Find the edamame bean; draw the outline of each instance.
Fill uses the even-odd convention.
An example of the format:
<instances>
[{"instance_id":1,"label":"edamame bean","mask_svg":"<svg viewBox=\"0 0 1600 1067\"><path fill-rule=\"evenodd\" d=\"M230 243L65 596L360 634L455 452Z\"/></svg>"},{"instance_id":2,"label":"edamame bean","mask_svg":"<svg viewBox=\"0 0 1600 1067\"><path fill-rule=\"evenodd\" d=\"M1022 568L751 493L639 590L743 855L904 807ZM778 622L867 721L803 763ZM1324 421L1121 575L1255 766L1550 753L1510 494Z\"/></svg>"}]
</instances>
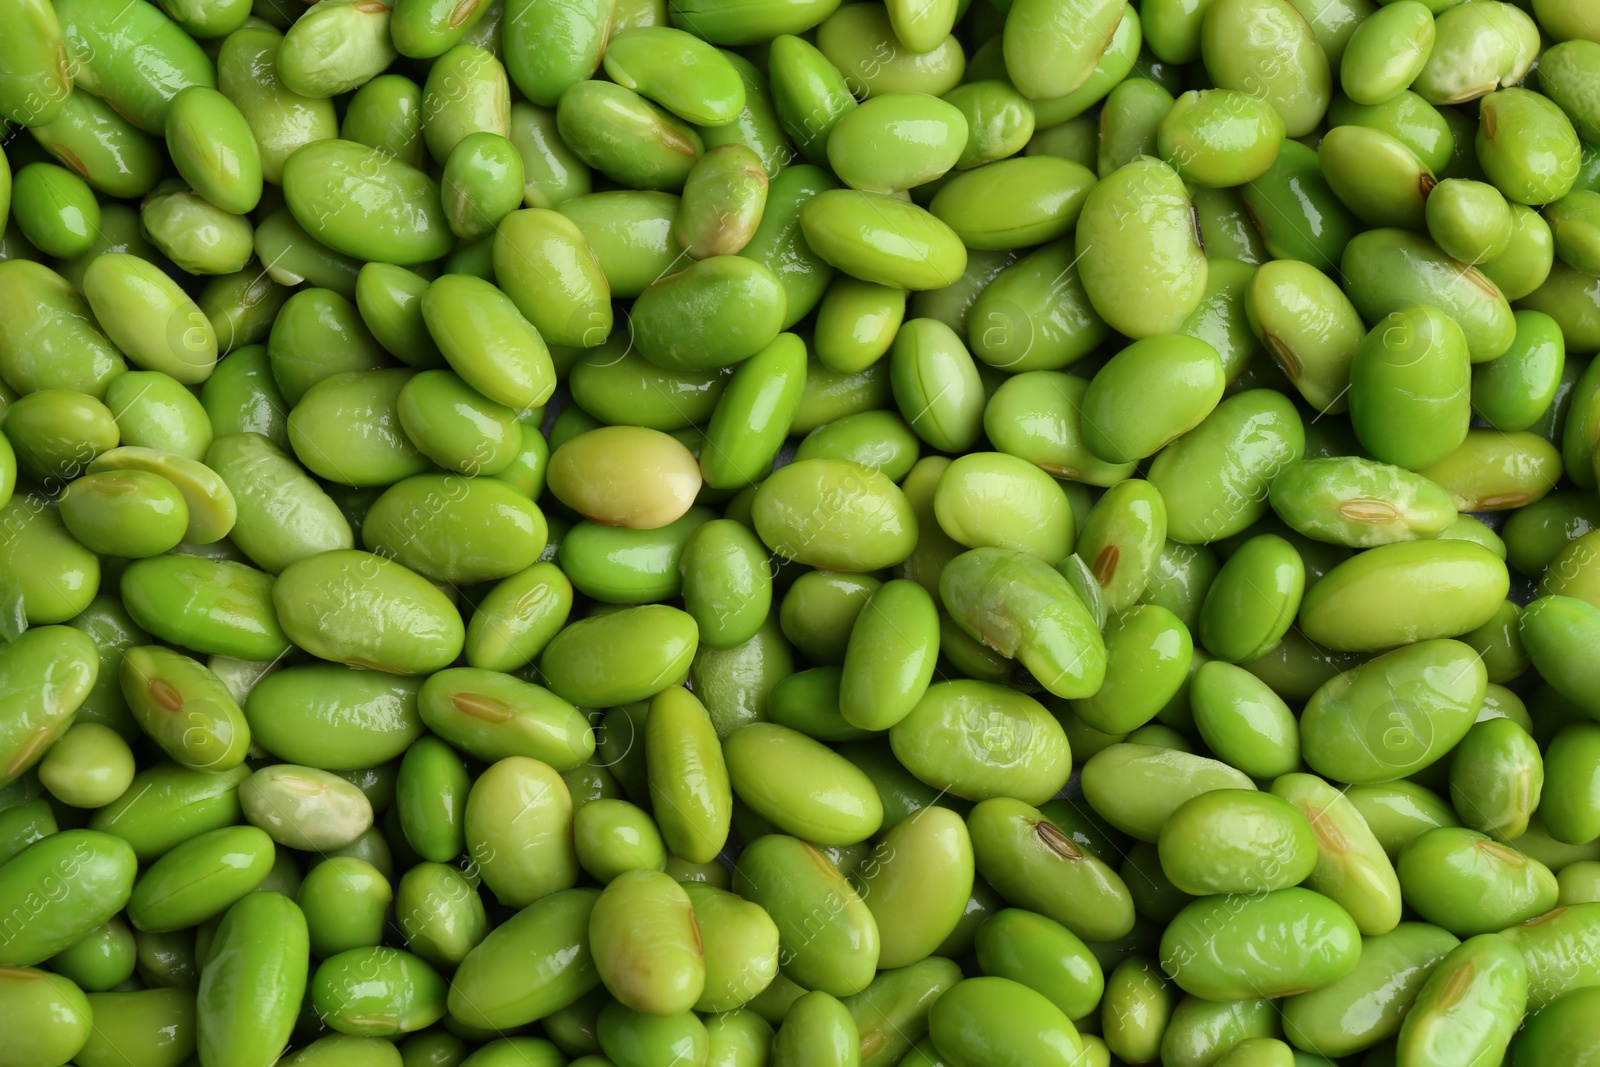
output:
<instances>
[{"instance_id":1,"label":"edamame bean","mask_svg":"<svg viewBox=\"0 0 1600 1067\"><path fill-rule=\"evenodd\" d=\"M589 945L589 920L600 893L595 889L582 888L560 890L536 900L488 934L463 960L450 985L448 1005L450 1017L467 1026L485 1029L495 1027L510 1028L542 1018L570 1005L601 983Z\"/></svg>"},{"instance_id":2,"label":"edamame bean","mask_svg":"<svg viewBox=\"0 0 1600 1067\"><path fill-rule=\"evenodd\" d=\"M19 923L0 930L0 961L9 967L31 967L68 948L118 912L127 903L133 887L136 862L131 846L118 837L92 830L73 829L46 836L23 849L0 866L0 901L7 915L25 916Z\"/></svg>"},{"instance_id":3,"label":"edamame bean","mask_svg":"<svg viewBox=\"0 0 1600 1067\"><path fill-rule=\"evenodd\" d=\"M705 960L705 986L695 1006L700 1011L724 1010L735 1011L769 988L777 975L779 952L779 931L770 916L757 905L721 888L694 881L683 881L682 885L692 904Z\"/></svg>"},{"instance_id":4,"label":"edamame bean","mask_svg":"<svg viewBox=\"0 0 1600 1067\"><path fill-rule=\"evenodd\" d=\"M21 259L0 264L0 279L5 279L6 307L5 325L0 328L0 368L13 388L28 392L48 388L65 388L103 397L110 379L127 368L121 353L90 316L90 307L65 279L41 264Z\"/></svg>"},{"instance_id":5,"label":"edamame bean","mask_svg":"<svg viewBox=\"0 0 1600 1067\"><path fill-rule=\"evenodd\" d=\"M11 198L16 221L24 236L41 251L59 258L72 258L88 250L101 223L100 209L93 192L82 178L63 167L49 163L33 163L21 168L13 179Z\"/></svg>"},{"instance_id":6,"label":"edamame bean","mask_svg":"<svg viewBox=\"0 0 1600 1067\"><path fill-rule=\"evenodd\" d=\"M1453 1058L1493 1057L1503 1054L1527 997L1527 970L1515 948L1497 935L1486 934L1468 939L1444 957L1424 985L1401 1027L1397 1047L1399 1054L1420 1063L1441 1063Z\"/></svg>"},{"instance_id":7,"label":"edamame bean","mask_svg":"<svg viewBox=\"0 0 1600 1067\"><path fill-rule=\"evenodd\" d=\"M669 192L619 191L580 194L558 201L555 209L575 223L594 252L613 294L621 298L637 297L651 282L670 273L683 254L670 235L680 199Z\"/></svg>"},{"instance_id":8,"label":"edamame bean","mask_svg":"<svg viewBox=\"0 0 1600 1067\"><path fill-rule=\"evenodd\" d=\"M863 773L821 744L792 729L775 724L754 723L731 733L722 744L731 786L738 797L779 828L819 844L845 845L864 840L881 826L882 806L875 789ZM772 766L809 767L792 782L772 775Z\"/></svg>"},{"instance_id":9,"label":"edamame bean","mask_svg":"<svg viewBox=\"0 0 1600 1067\"><path fill-rule=\"evenodd\" d=\"M129 919L137 929L161 932L184 929L221 914L236 901L254 890L269 871L274 859L272 838L254 826L243 826L213 831L197 836L166 853L141 876L128 903Z\"/></svg>"},{"instance_id":10,"label":"edamame bean","mask_svg":"<svg viewBox=\"0 0 1600 1067\"><path fill-rule=\"evenodd\" d=\"M666 853L659 833L644 811L625 801L600 797L577 808L574 821L575 846L580 865L601 883L608 883L629 870L659 870L664 866Z\"/></svg>"},{"instance_id":11,"label":"edamame bean","mask_svg":"<svg viewBox=\"0 0 1600 1067\"><path fill-rule=\"evenodd\" d=\"M1158 137L1159 154L1170 161L1188 181L1210 187L1227 187L1245 184L1264 174L1276 158L1284 136L1284 120L1268 102L1244 92L1224 89L1184 93L1161 121Z\"/></svg>"},{"instance_id":12,"label":"edamame bean","mask_svg":"<svg viewBox=\"0 0 1600 1067\"><path fill-rule=\"evenodd\" d=\"M52 746L38 766L38 779L56 800L76 808L101 808L121 797L133 779L133 754L124 740L113 729L86 721L73 726Z\"/></svg>"},{"instance_id":13,"label":"edamame bean","mask_svg":"<svg viewBox=\"0 0 1600 1067\"><path fill-rule=\"evenodd\" d=\"M1457 519L1455 502L1434 483L1403 469L1350 457L1305 460L1287 469L1273 481L1270 499L1275 513L1306 536L1362 548L1401 541L1441 536Z\"/></svg>"},{"instance_id":14,"label":"edamame bean","mask_svg":"<svg viewBox=\"0 0 1600 1067\"><path fill-rule=\"evenodd\" d=\"M1338 565L1309 590L1300 607L1300 621L1308 638L1333 649L1370 651L1469 632L1486 622L1498 609L1510 581L1503 562L1489 550L1470 542L1440 539L1436 541L1408 541L1374 547ZM1371 600L1363 600L1363 620L1350 615L1362 590L1381 588L1393 599L1391 610L1375 614L1365 611ZM1435 585L1435 581L1449 581L1449 586Z\"/></svg>"},{"instance_id":15,"label":"edamame bean","mask_svg":"<svg viewBox=\"0 0 1600 1067\"><path fill-rule=\"evenodd\" d=\"M1018 982L1002 977L985 976L961 981L935 1003L929 1014L929 1031L935 1048L945 1053L953 1063L984 1062L1014 1064L1051 1061L1076 1062L1082 1057L1083 1042L1074 1026L1061 1011L1043 995Z\"/></svg>"},{"instance_id":16,"label":"edamame bean","mask_svg":"<svg viewBox=\"0 0 1600 1067\"><path fill-rule=\"evenodd\" d=\"M1267 251L1277 258L1297 258L1324 271L1334 270L1357 228L1356 219L1333 192L1321 171L1319 154L1295 141L1285 141L1271 168L1241 190L1241 197Z\"/></svg>"},{"instance_id":17,"label":"edamame bean","mask_svg":"<svg viewBox=\"0 0 1600 1067\"><path fill-rule=\"evenodd\" d=\"M125 650L120 671L121 689L136 722L176 761L195 770L225 771L241 763L249 746L250 734L247 721L228 689L214 673L190 657L153 644Z\"/></svg>"},{"instance_id":18,"label":"edamame bean","mask_svg":"<svg viewBox=\"0 0 1600 1067\"><path fill-rule=\"evenodd\" d=\"M1166 817L1187 799L1212 789L1251 787L1249 778L1226 764L1189 753L1133 743L1119 743L1108 746L1085 763L1083 776L1084 794L1094 809L1115 827L1139 839L1154 842Z\"/></svg>"},{"instance_id":19,"label":"edamame bean","mask_svg":"<svg viewBox=\"0 0 1600 1067\"><path fill-rule=\"evenodd\" d=\"M286 652L289 645L271 604L273 580L267 573L228 560L208 560L201 557L174 555L143 559L124 570L121 592L131 617L153 635L196 651L248 660L270 661Z\"/></svg>"},{"instance_id":20,"label":"edamame bean","mask_svg":"<svg viewBox=\"0 0 1600 1067\"><path fill-rule=\"evenodd\" d=\"M0 975L0 1004L4 1004L10 1017L18 1022L10 1055L20 1063L65 1062L83 1049L92 1033L91 1008L83 992L67 978L31 968L8 967Z\"/></svg>"},{"instance_id":21,"label":"edamame bean","mask_svg":"<svg viewBox=\"0 0 1600 1067\"><path fill-rule=\"evenodd\" d=\"M547 644L540 661L545 679L554 693L580 707L615 706L647 698L682 680L695 651L697 632L692 616L664 605L643 605L585 619L565 629ZM626 650L632 658L629 671L617 672L618 655ZM649 655L641 654L647 646Z\"/></svg>"},{"instance_id":22,"label":"edamame bean","mask_svg":"<svg viewBox=\"0 0 1600 1067\"><path fill-rule=\"evenodd\" d=\"M418 712L431 731L467 754L489 762L515 755L538 759L561 771L585 762L593 753L593 736L587 722L577 710L539 686L479 668L456 668L437 672L424 682L415 699Z\"/></svg>"},{"instance_id":23,"label":"edamame bean","mask_svg":"<svg viewBox=\"0 0 1600 1067\"><path fill-rule=\"evenodd\" d=\"M1243 669L1216 659L1202 664L1191 677L1189 695L1196 727L1210 748L1229 763L1256 778L1272 778L1292 771L1299 763L1299 730L1286 704L1270 688Z\"/></svg>"},{"instance_id":24,"label":"edamame bean","mask_svg":"<svg viewBox=\"0 0 1600 1067\"><path fill-rule=\"evenodd\" d=\"M1206 279L1205 262L1193 224L1192 208L1177 172L1156 159L1138 159L1108 175L1091 189L1076 230L1076 244L1084 287L1096 311L1114 328L1137 340L1175 331L1200 302Z\"/></svg>"},{"instance_id":25,"label":"edamame bean","mask_svg":"<svg viewBox=\"0 0 1600 1067\"><path fill-rule=\"evenodd\" d=\"M1 106L7 119L28 126L47 124L59 115L72 89L72 77L58 17L50 4L18 3L9 12L14 18L13 33L7 36L7 72Z\"/></svg>"},{"instance_id":26,"label":"edamame bean","mask_svg":"<svg viewBox=\"0 0 1600 1067\"><path fill-rule=\"evenodd\" d=\"M880 1067L898 1061L911 1052L914 1042L925 1039L928 1013L933 1002L961 979L959 968L943 957L931 957L919 963L882 974L862 993L846 998L844 1002L854 1018L860 1035L859 1050L863 1067Z\"/></svg>"},{"instance_id":27,"label":"edamame bean","mask_svg":"<svg viewBox=\"0 0 1600 1067\"><path fill-rule=\"evenodd\" d=\"M389 1036L421 1029L440 1019L445 1011L446 983L424 960L396 949L363 947L347 950L321 962L311 982L311 1001L319 1017L331 1028L355 1036Z\"/></svg>"},{"instance_id":28,"label":"edamame bean","mask_svg":"<svg viewBox=\"0 0 1600 1067\"><path fill-rule=\"evenodd\" d=\"M1305 581L1304 562L1292 544L1270 533L1247 539L1224 564L1209 588L1201 608L1198 634L1207 651L1220 660L1238 663L1257 659L1283 639L1302 600Z\"/></svg>"},{"instance_id":29,"label":"edamame bean","mask_svg":"<svg viewBox=\"0 0 1600 1067\"><path fill-rule=\"evenodd\" d=\"M549 107L556 105L564 90L591 76L599 66L615 4L607 0L518 8L505 25L506 50L511 58L509 69L512 80L526 97L538 106Z\"/></svg>"},{"instance_id":30,"label":"edamame bean","mask_svg":"<svg viewBox=\"0 0 1600 1067\"><path fill-rule=\"evenodd\" d=\"M1196 428L1162 451L1150 465L1149 481L1160 492L1168 510L1168 538L1188 544L1205 544L1244 530L1267 511L1267 490L1278 473L1299 459L1304 451L1304 427L1296 411L1282 396L1267 390L1250 389L1223 400Z\"/></svg>"},{"instance_id":31,"label":"edamame bean","mask_svg":"<svg viewBox=\"0 0 1600 1067\"><path fill-rule=\"evenodd\" d=\"M1158 605L1137 605L1118 616L1105 626L1106 670L1104 682L1093 696L1070 701L1072 712L1089 727L1110 734L1126 733L1143 726L1159 714L1181 691L1190 670L1194 649L1189 630L1173 613Z\"/></svg>"},{"instance_id":32,"label":"edamame bean","mask_svg":"<svg viewBox=\"0 0 1600 1067\"><path fill-rule=\"evenodd\" d=\"M1245 291L1245 308L1250 327L1271 356L1308 402L1321 411L1336 413L1344 409L1350 386L1350 369L1365 329L1351 302L1327 276L1309 266L1288 261L1272 261L1258 268Z\"/></svg>"},{"instance_id":33,"label":"edamame bean","mask_svg":"<svg viewBox=\"0 0 1600 1067\"><path fill-rule=\"evenodd\" d=\"M577 880L578 866L571 835L572 799L559 774L547 765L527 757L513 756L497 761L473 784L465 810L465 830L468 852L480 870L484 882L502 901L520 907L556 891L570 888Z\"/></svg>"},{"instance_id":34,"label":"edamame bean","mask_svg":"<svg viewBox=\"0 0 1600 1067\"><path fill-rule=\"evenodd\" d=\"M677 520L686 512L701 484L701 474L693 456L683 445L659 431L620 426L595 429L561 444L551 455L547 477L551 492L574 510L595 521L637 529L656 529Z\"/></svg>"},{"instance_id":35,"label":"edamame bean","mask_svg":"<svg viewBox=\"0 0 1600 1067\"><path fill-rule=\"evenodd\" d=\"M307 918L310 949L318 958L330 958L350 949L378 944L383 937L385 923L394 893L387 880L372 864L352 856L333 856L314 865L301 883L295 898Z\"/></svg>"},{"instance_id":36,"label":"edamame bean","mask_svg":"<svg viewBox=\"0 0 1600 1067\"><path fill-rule=\"evenodd\" d=\"M1461 936L1472 936L1529 919L1553 907L1558 892L1554 876L1545 865L1470 829L1443 827L1425 831L1402 849L1396 865L1406 899L1421 915ZM1472 885L1473 893L1443 897L1436 892L1443 871L1459 872L1458 885Z\"/></svg>"},{"instance_id":37,"label":"edamame bean","mask_svg":"<svg viewBox=\"0 0 1600 1067\"><path fill-rule=\"evenodd\" d=\"M467 583L504 578L533 566L546 544L547 525L539 508L511 485L493 478L463 477L456 474L422 474L398 482L373 501L361 527L365 546L426 578L454 583Z\"/></svg>"},{"instance_id":38,"label":"edamame bean","mask_svg":"<svg viewBox=\"0 0 1600 1067\"><path fill-rule=\"evenodd\" d=\"M268 832L276 842L294 848L317 851L329 851L349 845L369 829L373 822L372 804L359 789L344 779L324 770L288 764L277 764L258 771L239 785L239 798L246 820Z\"/></svg>"},{"instance_id":39,"label":"edamame bean","mask_svg":"<svg viewBox=\"0 0 1600 1067\"><path fill-rule=\"evenodd\" d=\"M464 642L464 626L450 601L422 577L398 563L360 551L334 549L287 566L272 587L273 598L290 640L325 659L403 674L426 674L444 667L458 655ZM374 631L371 620L388 615L396 629Z\"/></svg>"},{"instance_id":40,"label":"edamame bean","mask_svg":"<svg viewBox=\"0 0 1600 1067\"><path fill-rule=\"evenodd\" d=\"M1174 811L1163 825L1158 843L1162 870L1184 892L1199 896L1221 893L1268 892L1297 884L1309 877L1318 856L1312 827L1299 812L1275 796L1254 791L1214 790L1190 799Z\"/></svg>"},{"instance_id":41,"label":"edamame bean","mask_svg":"<svg viewBox=\"0 0 1600 1067\"><path fill-rule=\"evenodd\" d=\"M1534 741L1521 726L1506 718L1495 718L1473 726L1453 755L1450 779L1451 800L1468 826L1504 842L1523 835L1542 791L1544 776L1543 765Z\"/></svg>"},{"instance_id":42,"label":"edamame bean","mask_svg":"<svg viewBox=\"0 0 1600 1067\"><path fill-rule=\"evenodd\" d=\"M329 664L294 666L268 675L253 687L244 703L245 716L252 722L252 739L282 759L333 770L369 767L400 756L423 732L417 709L418 681Z\"/></svg>"},{"instance_id":43,"label":"edamame bean","mask_svg":"<svg viewBox=\"0 0 1600 1067\"><path fill-rule=\"evenodd\" d=\"M174 761L158 763L140 772L120 798L92 815L91 828L125 839L141 861L151 861L177 845L200 834L237 823L241 813L236 787L251 773L242 763L228 770L217 771L190 768Z\"/></svg>"},{"instance_id":44,"label":"edamame bean","mask_svg":"<svg viewBox=\"0 0 1600 1067\"><path fill-rule=\"evenodd\" d=\"M957 234L930 212L885 194L831 188L814 196L799 213L804 239L822 260L861 280L911 290L935 289L955 283L966 267L966 250Z\"/></svg>"},{"instance_id":45,"label":"edamame bean","mask_svg":"<svg viewBox=\"0 0 1600 1067\"><path fill-rule=\"evenodd\" d=\"M1201 55L1208 73L1221 88L1240 90L1265 100L1282 116L1288 137L1298 137L1310 131L1325 112L1332 92L1329 56L1313 35L1312 27L1288 0L1257 5L1236 0L1223 0L1208 7L1201 26Z\"/></svg>"},{"instance_id":46,"label":"edamame bean","mask_svg":"<svg viewBox=\"0 0 1600 1067\"><path fill-rule=\"evenodd\" d=\"M136 256L110 252L95 259L83 276L84 294L99 321L119 348L136 362L150 370L163 371L184 384L196 384L208 377L216 361L217 343L214 329L192 300L153 264Z\"/></svg>"},{"instance_id":47,"label":"edamame bean","mask_svg":"<svg viewBox=\"0 0 1600 1067\"><path fill-rule=\"evenodd\" d=\"M716 733L703 704L684 688L672 687L653 697L644 740L648 759L662 771L651 777L650 787L657 804L657 816L662 836L673 853L692 862L709 862L726 843L731 805L729 776Z\"/></svg>"},{"instance_id":48,"label":"edamame bean","mask_svg":"<svg viewBox=\"0 0 1600 1067\"><path fill-rule=\"evenodd\" d=\"M119 985L132 976L135 966L136 941L127 923L120 918L113 918L50 960L53 971L74 981L87 992L101 992Z\"/></svg>"},{"instance_id":49,"label":"edamame bean","mask_svg":"<svg viewBox=\"0 0 1600 1067\"><path fill-rule=\"evenodd\" d=\"M639 870L623 873L609 883L596 902L590 918L590 939L597 969L603 981L622 1004L652 1015L668 1016L687 1011L700 997L705 982L705 965L694 911L686 891L668 876L657 871Z\"/></svg>"},{"instance_id":50,"label":"edamame bean","mask_svg":"<svg viewBox=\"0 0 1600 1067\"><path fill-rule=\"evenodd\" d=\"M1107 665L1105 644L1086 607L1060 572L1027 553L1004 548L979 548L955 557L940 575L940 595L945 607L966 633L1008 658L1014 658L1057 697L1078 698L1093 695L1104 681Z\"/></svg>"},{"instance_id":51,"label":"edamame bean","mask_svg":"<svg viewBox=\"0 0 1600 1067\"><path fill-rule=\"evenodd\" d=\"M706 484L714 488L731 489L754 483L770 469L799 405L806 369L805 343L795 334L782 333L744 361L734 371L713 412L699 463Z\"/></svg>"},{"instance_id":52,"label":"edamame bean","mask_svg":"<svg viewBox=\"0 0 1600 1067\"><path fill-rule=\"evenodd\" d=\"M459 311L444 314L457 294L447 286L438 293L440 302L433 318L439 329L456 338L458 353L452 353L443 337L439 340L452 364L468 378L496 380L508 372L491 366L512 357L500 352L521 340L515 334L532 332L526 343L532 351L518 360L530 364L527 376L541 379L547 374L540 359L545 343L593 348L611 332L612 323L609 288L602 261L591 247L582 229L570 219L544 208L532 208L507 214L495 228L493 251L495 278L534 331L518 329L516 318L495 306L492 287L471 286L469 292L484 305L483 318L469 337L451 324ZM528 384L529 396L516 401L508 392L511 385L478 387L488 395L505 394L501 402L517 407L542 405L550 393L541 380ZM432 304L424 300L424 318Z\"/></svg>"},{"instance_id":53,"label":"edamame bean","mask_svg":"<svg viewBox=\"0 0 1600 1067\"><path fill-rule=\"evenodd\" d=\"M880 951L878 930L870 910L837 869L810 845L782 834L770 834L753 841L742 852L734 873L734 891L764 908L779 926L781 972L793 981L842 997L859 992L870 983Z\"/></svg>"},{"instance_id":54,"label":"edamame bean","mask_svg":"<svg viewBox=\"0 0 1600 1067\"><path fill-rule=\"evenodd\" d=\"M1299 1047L1310 1047L1336 1056L1358 1051L1397 1033L1407 1012L1437 966L1459 943L1453 935L1436 927L1421 923L1404 923L1388 933L1363 939L1361 958L1356 967L1343 978L1320 989L1290 997L1283 1003L1285 1035Z\"/></svg>"},{"instance_id":55,"label":"edamame bean","mask_svg":"<svg viewBox=\"0 0 1600 1067\"><path fill-rule=\"evenodd\" d=\"M306 987L309 956L305 919L296 905L280 893L256 893L247 895L229 909L218 928L206 963L201 967L196 1011L198 1048L208 1061L265 1065L288 1040Z\"/></svg>"},{"instance_id":56,"label":"edamame bean","mask_svg":"<svg viewBox=\"0 0 1600 1067\"><path fill-rule=\"evenodd\" d=\"M1096 373L1082 399L1082 414L1086 444L1097 457L1112 463L1131 462L1150 456L1203 421L1221 399L1225 379L1220 357L1208 343L1180 335L1139 340L1121 351ZM1151 396L1148 386L1152 380L1168 383L1163 396ZM1136 406L1142 414L1137 418L1129 417Z\"/></svg>"},{"instance_id":57,"label":"edamame bean","mask_svg":"<svg viewBox=\"0 0 1600 1067\"><path fill-rule=\"evenodd\" d=\"M1314 768L1340 780L1370 782L1392 780L1429 764L1466 735L1487 682L1484 667L1469 647L1453 641L1422 641L1338 676L1320 688L1302 718L1302 744ZM1385 694L1371 702L1355 695L1372 685ZM1436 676L1428 669L1431 664L1452 665ZM1366 711L1350 713L1352 697Z\"/></svg>"},{"instance_id":58,"label":"edamame bean","mask_svg":"<svg viewBox=\"0 0 1600 1067\"><path fill-rule=\"evenodd\" d=\"M1275 995L1312 990L1343 978L1356 966L1360 953L1359 933L1353 920L1335 902L1304 889L1287 888L1250 896L1201 897L1180 912L1161 939L1162 964L1182 989L1211 1000L1240 999L1258 994Z\"/></svg>"},{"instance_id":59,"label":"edamame bean","mask_svg":"<svg viewBox=\"0 0 1600 1067\"><path fill-rule=\"evenodd\" d=\"M1014 903L1051 918L1079 937L1091 942L1110 941L1125 936L1134 924L1133 901L1121 877L1097 857L1083 849L1036 809L1011 798L993 798L979 803L967 818L978 872Z\"/></svg>"}]
</instances>

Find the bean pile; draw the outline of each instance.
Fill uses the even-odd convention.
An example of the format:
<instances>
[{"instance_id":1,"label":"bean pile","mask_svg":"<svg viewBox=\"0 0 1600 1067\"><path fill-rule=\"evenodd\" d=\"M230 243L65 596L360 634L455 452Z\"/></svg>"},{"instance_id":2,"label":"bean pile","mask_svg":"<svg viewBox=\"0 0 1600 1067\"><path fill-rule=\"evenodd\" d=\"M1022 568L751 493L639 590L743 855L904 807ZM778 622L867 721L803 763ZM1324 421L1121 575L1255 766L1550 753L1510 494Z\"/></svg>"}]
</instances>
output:
<instances>
[{"instance_id":1,"label":"bean pile","mask_svg":"<svg viewBox=\"0 0 1600 1067\"><path fill-rule=\"evenodd\" d=\"M1600 1063L1600 228L1600 2L1575 0L320 0L0 0L0 1067L1332 1067L1590 1067Z\"/></svg>"}]
</instances>

